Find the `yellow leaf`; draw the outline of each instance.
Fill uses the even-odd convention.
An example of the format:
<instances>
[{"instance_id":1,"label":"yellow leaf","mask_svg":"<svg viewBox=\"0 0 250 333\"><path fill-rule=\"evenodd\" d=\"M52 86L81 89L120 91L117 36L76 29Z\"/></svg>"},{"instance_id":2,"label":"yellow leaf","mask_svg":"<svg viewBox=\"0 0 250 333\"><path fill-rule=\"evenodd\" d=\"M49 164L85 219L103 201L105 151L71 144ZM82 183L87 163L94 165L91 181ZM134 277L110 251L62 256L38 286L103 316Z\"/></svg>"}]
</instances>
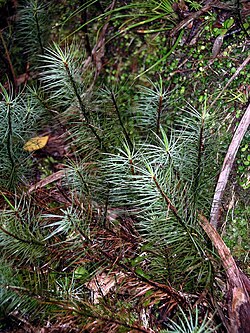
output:
<instances>
[{"instance_id":1,"label":"yellow leaf","mask_svg":"<svg viewBox=\"0 0 250 333\"><path fill-rule=\"evenodd\" d=\"M43 136L41 137L36 137L32 138L26 142L23 148L25 150L29 152L32 152L41 149L46 146L47 142L48 142L49 136Z\"/></svg>"}]
</instances>

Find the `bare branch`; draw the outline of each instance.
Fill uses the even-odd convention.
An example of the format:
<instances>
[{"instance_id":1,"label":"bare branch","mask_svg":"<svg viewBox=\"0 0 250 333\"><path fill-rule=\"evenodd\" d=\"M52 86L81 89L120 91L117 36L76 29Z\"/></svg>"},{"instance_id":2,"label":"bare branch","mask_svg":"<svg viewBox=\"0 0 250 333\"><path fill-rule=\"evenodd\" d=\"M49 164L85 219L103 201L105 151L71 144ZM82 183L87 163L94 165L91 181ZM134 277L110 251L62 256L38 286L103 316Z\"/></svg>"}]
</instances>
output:
<instances>
[{"instance_id":1,"label":"bare branch","mask_svg":"<svg viewBox=\"0 0 250 333\"><path fill-rule=\"evenodd\" d=\"M212 107L216 102L223 94L228 87L232 82L239 74L249 62L250 60L250 54L244 61L237 69L236 71L228 81L225 86L213 101L210 106L209 109L213 108Z\"/></svg>"},{"instance_id":2,"label":"bare branch","mask_svg":"<svg viewBox=\"0 0 250 333\"><path fill-rule=\"evenodd\" d=\"M201 225L203 229L206 233L210 239L213 245L216 249L220 258L226 274L228 283L227 285L228 291L228 313L229 321L230 333L234 333L249 332L250 324L250 318L249 314L250 308L250 298L248 290L250 281L248 277L238 268L236 263L229 250L216 230L203 215L199 215Z\"/></svg>"},{"instance_id":3,"label":"bare branch","mask_svg":"<svg viewBox=\"0 0 250 333\"><path fill-rule=\"evenodd\" d=\"M219 219L219 214L221 203L229 176L231 170L238 150L241 142L249 126L250 122L250 104L249 104L236 130L224 160L222 168L219 177L215 191L210 215L210 222L217 230Z\"/></svg>"}]
</instances>

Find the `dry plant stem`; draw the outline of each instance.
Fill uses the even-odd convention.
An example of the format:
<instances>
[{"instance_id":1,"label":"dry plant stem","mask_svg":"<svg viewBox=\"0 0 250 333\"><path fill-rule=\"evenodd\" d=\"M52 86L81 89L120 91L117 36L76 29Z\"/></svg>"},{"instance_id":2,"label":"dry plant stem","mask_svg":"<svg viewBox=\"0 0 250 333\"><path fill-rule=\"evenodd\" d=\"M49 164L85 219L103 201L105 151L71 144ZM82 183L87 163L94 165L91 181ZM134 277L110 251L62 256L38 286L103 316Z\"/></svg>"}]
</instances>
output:
<instances>
[{"instance_id":1,"label":"dry plant stem","mask_svg":"<svg viewBox=\"0 0 250 333\"><path fill-rule=\"evenodd\" d=\"M9 67L12 78L13 83L14 87L15 92L16 90L16 77L14 69L10 56L8 49L3 36L2 31L0 28L0 38L2 42L5 52Z\"/></svg>"},{"instance_id":2,"label":"dry plant stem","mask_svg":"<svg viewBox=\"0 0 250 333\"><path fill-rule=\"evenodd\" d=\"M91 55L86 59L84 67L87 68L91 62L93 62L95 66L95 73L92 84L91 85L88 90L91 91L100 73L103 66L103 63L102 58L104 57L105 53L105 45L106 41L105 38L107 30L108 29L110 16L108 16L104 25L100 33L98 40L92 50ZM112 11L114 8L117 0L113 0L111 4L107 9L108 11Z\"/></svg>"},{"instance_id":3,"label":"dry plant stem","mask_svg":"<svg viewBox=\"0 0 250 333\"><path fill-rule=\"evenodd\" d=\"M124 134L127 141L131 149L133 148L133 144L127 131L126 128L125 128L122 120L120 111L118 107L115 95L112 91L111 94L111 98L117 115L119 122Z\"/></svg>"},{"instance_id":4,"label":"dry plant stem","mask_svg":"<svg viewBox=\"0 0 250 333\"><path fill-rule=\"evenodd\" d=\"M60 170L50 175L34 184L35 185L30 186L30 187L27 192L29 195L32 191L33 192L38 189L42 188L51 183L61 179L65 177L66 173L65 170Z\"/></svg>"},{"instance_id":5,"label":"dry plant stem","mask_svg":"<svg viewBox=\"0 0 250 333\"><path fill-rule=\"evenodd\" d=\"M93 241L85 234L80 229L76 228L77 232L79 233L85 243L86 240L91 246L94 246L97 251L106 257L110 263L115 264L119 267L125 272L127 273L131 273L134 277L156 288L157 289L161 290L174 298L177 303L185 303L185 299L180 293L176 291L170 286L165 285L149 279L137 273L135 269L124 263L119 260L120 259L114 257L108 252L103 249L96 244L93 244Z\"/></svg>"},{"instance_id":6,"label":"dry plant stem","mask_svg":"<svg viewBox=\"0 0 250 333\"><path fill-rule=\"evenodd\" d=\"M104 322L108 322L116 324L120 326L121 326L131 329L129 330L133 330L129 332L135 332L150 333L154 333L154 331L149 328L149 329L135 325L131 325L127 323L123 322L122 321L107 317L103 316L104 317L91 315L90 317L94 319L100 320Z\"/></svg>"},{"instance_id":7,"label":"dry plant stem","mask_svg":"<svg viewBox=\"0 0 250 333\"><path fill-rule=\"evenodd\" d=\"M18 236L12 233L11 233L7 230L1 226L0 225L0 230L4 233L11 237L12 238L23 243L30 244L40 245L44 246L44 243L34 240L29 240L21 238Z\"/></svg>"},{"instance_id":8,"label":"dry plant stem","mask_svg":"<svg viewBox=\"0 0 250 333\"><path fill-rule=\"evenodd\" d=\"M174 37L179 31L187 26L196 19L200 17L203 14L210 10L214 2L213 0L209 0L205 5L204 7L203 7L198 11L194 13L191 13L184 19L174 28L172 30L170 33L170 37Z\"/></svg>"},{"instance_id":9,"label":"dry plant stem","mask_svg":"<svg viewBox=\"0 0 250 333\"><path fill-rule=\"evenodd\" d=\"M91 57L91 53L92 51L89 36L87 21L88 20L87 18L88 14L87 12L87 8L85 8L81 14L81 20L83 25L82 30L84 34L84 43L86 51L88 56ZM81 7L82 5L83 7L85 0L81 0L80 3Z\"/></svg>"},{"instance_id":10,"label":"dry plant stem","mask_svg":"<svg viewBox=\"0 0 250 333\"><path fill-rule=\"evenodd\" d=\"M68 65L65 61L64 64L64 65L73 88L80 107L81 112L84 118L85 118L86 124L87 126L94 135L96 138L99 144L99 147L106 153L107 151L102 139L97 132L95 128L90 122L89 115L86 108L80 95L73 77Z\"/></svg>"},{"instance_id":11,"label":"dry plant stem","mask_svg":"<svg viewBox=\"0 0 250 333\"><path fill-rule=\"evenodd\" d=\"M213 101L210 106L209 108L210 110L217 101L223 94L228 87L235 78L237 77L241 70L243 70L246 65L247 65L250 60L250 54L244 61L237 69L236 71L228 81L225 86L218 95Z\"/></svg>"},{"instance_id":12,"label":"dry plant stem","mask_svg":"<svg viewBox=\"0 0 250 333\"><path fill-rule=\"evenodd\" d=\"M35 328L31 325L32 324L27 321L29 320L27 320L22 316L20 315L22 314L18 314L18 311L13 311L8 315L20 323L22 323L23 328L23 330L24 328L27 333L33 333L37 332L36 328ZM19 331L21 332L24 330Z\"/></svg>"},{"instance_id":13,"label":"dry plant stem","mask_svg":"<svg viewBox=\"0 0 250 333\"><path fill-rule=\"evenodd\" d=\"M229 250L216 230L203 215L199 215L201 225L203 229L206 233L210 239L213 245L216 249L221 260L223 266L225 270L227 277L228 287L228 297L229 299L228 310L230 333L250 333L250 298L248 289L250 281L248 277L238 268Z\"/></svg>"},{"instance_id":14,"label":"dry plant stem","mask_svg":"<svg viewBox=\"0 0 250 333\"><path fill-rule=\"evenodd\" d=\"M106 322L113 323L133 330L129 332L155 333L151 329L147 329L143 327L136 325L130 324L117 319L113 318L103 315L104 316L99 316L93 312L94 313L89 313L88 318L95 319L98 321L103 321L101 322L108 323ZM54 304L59 306L64 310L66 310L70 312L74 312L78 314L79 315L83 315L82 311L73 306L70 306L64 303L57 302L52 300L48 301L45 302L49 304ZM87 324L85 327L90 325Z\"/></svg>"},{"instance_id":15,"label":"dry plant stem","mask_svg":"<svg viewBox=\"0 0 250 333\"><path fill-rule=\"evenodd\" d=\"M42 40L42 36L41 38L42 35L39 22L38 16L38 12L36 10L33 15L34 15L35 23L36 23L37 33L38 42L40 47L41 54L44 55L44 48Z\"/></svg>"},{"instance_id":16,"label":"dry plant stem","mask_svg":"<svg viewBox=\"0 0 250 333\"><path fill-rule=\"evenodd\" d=\"M230 11L234 12L235 10L234 6L230 6L230 5L224 3L217 0L207 0L204 5L201 9L195 12L190 12L188 16L179 23L177 25L174 29L173 28L170 34L170 37L174 37L175 36L177 32L186 27L192 22L197 19L201 16L206 13L210 10L214 8Z\"/></svg>"},{"instance_id":17,"label":"dry plant stem","mask_svg":"<svg viewBox=\"0 0 250 333\"><path fill-rule=\"evenodd\" d=\"M238 150L241 142L249 126L250 122L250 104L249 104L236 130L228 150L225 158L223 164L219 177L215 191L210 215L210 223L217 229L219 221L219 217L220 213L221 203L226 186L229 176L231 170Z\"/></svg>"}]
</instances>

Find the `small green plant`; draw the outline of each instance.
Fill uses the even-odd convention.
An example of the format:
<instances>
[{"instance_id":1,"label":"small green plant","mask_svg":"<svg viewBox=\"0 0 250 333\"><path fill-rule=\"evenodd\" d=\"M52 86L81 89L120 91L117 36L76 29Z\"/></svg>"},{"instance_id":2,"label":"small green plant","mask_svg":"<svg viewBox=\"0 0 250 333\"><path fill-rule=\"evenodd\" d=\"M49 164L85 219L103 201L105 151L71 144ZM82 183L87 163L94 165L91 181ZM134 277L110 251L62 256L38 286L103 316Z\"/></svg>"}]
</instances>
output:
<instances>
[{"instance_id":1,"label":"small green plant","mask_svg":"<svg viewBox=\"0 0 250 333\"><path fill-rule=\"evenodd\" d=\"M237 161L237 168L238 180L239 184L244 190L248 190L250 187L250 162L249 145L247 142L240 150L240 156Z\"/></svg>"},{"instance_id":2,"label":"small green plant","mask_svg":"<svg viewBox=\"0 0 250 333\"><path fill-rule=\"evenodd\" d=\"M44 50L47 42L50 31L50 26L49 9L48 5L43 2L34 0L24 2L22 6L19 7L18 12L18 31L17 29L18 39L19 43L22 43L23 52L27 54L29 60L32 60L36 65L38 62L38 54L44 54Z\"/></svg>"},{"instance_id":3,"label":"small green plant","mask_svg":"<svg viewBox=\"0 0 250 333\"><path fill-rule=\"evenodd\" d=\"M0 119L1 123L0 136L1 141L0 146L1 165L0 168L0 187L12 189L23 180L24 182L24 175L27 175L29 160L29 154L23 149L26 141L31 138L38 125L38 122L44 112L44 107L32 92L24 92L15 97L12 91L9 92L0 84L1 93L0 108Z\"/></svg>"},{"instance_id":4,"label":"small green plant","mask_svg":"<svg viewBox=\"0 0 250 333\"><path fill-rule=\"evenodd\" d=\"M249 247L250 227L249 222L250 212L248 207L244 207L242 204L238 203L238 205L229 212L228 217L227 223L225 227L226 229L224 237L226 243L231 250L234 256L238 258L242 262L243 266L249 261Z\"/></svg>"},{"instance_id":5,"label":"small green plant","mask_svg":"<svg viewBox=\"0 0 250 333\"><path fill-rule=\"evenodd\" d=\"M202 6L199 2L191 0L187 0L186 3L188 3L191 10L195 10L196 11L201 9L202 7Z\"/></svg>"},{"instance_id":6,"label":"small green plant","mask_svg":"<svg viewBox=\"0 0 250 333\"><path fill-rule=\"evenodd\" d=\"M168 330L162 330L159 332L164 333L208 333L217 332L218 327L214 327L214 324L212 320L208 318L208 315L206 314L202 322L200 322L198 309L196 306L194 315L190 309L188 315L181 309L180 310L180 314L175 323L172 319L170 324L168 324L169 328Z\"/></svg>"},{"instance_id":7,"label":"small green plant","mask_svg":"<svg viewBox=\"0 0 250 333\"><path fill-rule=\"evenodd\" d=\"M162 332L208 333L221 330L212 321L215 306L226 306L222 295L215 288L215 277L224 278L218 257L200 223L201 214L209 218L216 182L228 144L224 137L231 135L232 113L246 102L247 95L242 91L240 75L233 88L210 107L246 52L239 41L232 46L225 38L223 52L212 58L213 37L223 37L236 22L233 17L225 21L220 31L214 29L213 25L217 19L216 11L203 14L200 3L187 0L188 8L186 15L190 15L198 32L189 44L190 28L177 26L186 22L172 1L137 1L115 8L102 9L111 4L107 1L89 0L74 10L62 26L56 22L57 29L73 26L73 32L60 31L62 36L75 34L95 22L92 29L81 31L99 42L87 58L80 41L83 35L75 36L74 42L53 43L47 48L46 3L33 0L21 9L21 35L28 57L38 72L39 89L22 89L15 95L1 85L0 118L2 126L0 130L1 184L0 243L1 256L0 279L0 305L3 314L17 313L20 318L42 325L63 320L83 331L100 332ZM22 148L39 128L40 121L46 109L51 111L50 123L44 122L52 132L59 126L66 133L69 152L60 167L64 170L47 175L32 187L25 177L32 169L33 157ZM248 257L248 210L243 206L233 211L224 238L235 256L246 264ZM242 146L237 170L240 180L244 180L249 166L248 142ZM98 64L102 67L95 87L89 62L101 54ZM199 310L182 310L202 299ZM197 25L199 21L192 18L201 13L201 26ZM110 24L103 37L102 25ZM96 6L97 18L89 11ZM139 74L147 71L150 80ZM28 44L23 39L30 33ZM130 56L136 50L132 64ZM50 157L46 157L43 165L50 161ZM46 187L47 178L53 182ZM211 16L203 23L204 15Z\"/></svg>"}]
</instances>

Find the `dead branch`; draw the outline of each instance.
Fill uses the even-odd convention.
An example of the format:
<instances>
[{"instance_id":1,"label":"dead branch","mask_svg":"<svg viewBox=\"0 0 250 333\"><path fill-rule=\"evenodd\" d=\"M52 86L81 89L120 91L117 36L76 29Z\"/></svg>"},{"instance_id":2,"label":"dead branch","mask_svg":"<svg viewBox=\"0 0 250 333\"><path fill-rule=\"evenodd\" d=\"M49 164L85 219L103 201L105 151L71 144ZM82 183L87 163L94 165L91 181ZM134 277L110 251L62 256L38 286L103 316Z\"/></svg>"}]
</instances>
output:
<instances>
[{"instance_id":1,"label":"dead branch","mask_svg":"<svg viewBox=\"0 0 250 333\"><path fill-rule=\"evenodd\" d=\"M221 260L223 266L225 270L227 276L228 300L229 298L228 310L230 333L250 333L250 297L248 291L250 280L237 266L234 259L231 254L229 250L216 230L203 215L199 215L201 225L203 229L206 233L210 239L213 245L216 249Z\"/></svg>"},{"instance_id":2,"label":"dead branch","mask_svg":"<svg viewBox=\"0 0 250 333\"><path fill-rule=\"evenodd\" d=\"M245 67L248 63L250 60L250 54L244 61L237 69L236 71L228 81L225 86L213 101L210 106L209 109L213 108L212 107L216 102L223 94L228 87L232 82L239 74Z\"/></svg>"},{"instance_id":3,"label":"dead branch","mask_svg":"<svg viewBox=\"0 0 250 333\"><path fill-rule=\"evenodd\" d=\"M45 187L47 185L52 183L53 182L63 178L64 176L65 178L65 170L60 170L56 172L39 181L35 184L31 186L30 187L27 192L28 193L30 193L38 189Z\"/></svg>"},{"instance_id":4,"label":"dead branch","mask_svg":"<svg viewBox=\"0 0 250 333\"><path fill-rule=\"evenodd\" d=\"M249 104L236 130L224 160L222 168L219 177L215 191L210 215L210 221L211 225L213 225L215 229L217 229L219 220L221 203L231 170L238 150L241 142L249 126L250 122L250 104Z\"/></svg>"},{"instance_id":5,"label":"dead branch","mask_svg":"<svg viewBox=\"0 0 250 333\"><path fill-rule=\"evenodd\" d=\"M95 75L91 87L92 88L97 78L100 73L103 66L103 58L105 54L105 46L106 40L105 38L107 30L109 26L109 23L110 15L106 18L106 22L103 27L100 33L98 40L96 44L93 48L90 56L86 59L84 67L87 68L91 62L94 63L95 67ZM113 0L111 4L108 8L107 10L111 12L114 8L117 0Z\"/></svg>"}]
</instances>

